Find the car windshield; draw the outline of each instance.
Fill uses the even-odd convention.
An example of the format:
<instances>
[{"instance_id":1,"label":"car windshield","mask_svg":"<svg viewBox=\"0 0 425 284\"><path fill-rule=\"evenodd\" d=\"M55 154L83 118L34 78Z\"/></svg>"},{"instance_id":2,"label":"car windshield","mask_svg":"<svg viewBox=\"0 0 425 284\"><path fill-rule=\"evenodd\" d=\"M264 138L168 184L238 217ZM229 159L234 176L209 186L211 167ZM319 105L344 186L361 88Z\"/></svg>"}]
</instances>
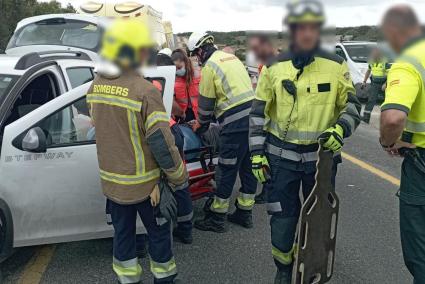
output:
<instances>
[{"instance_id":1,"label":"car windshield","mask_svg":"<svg viewBox=\"0 0 425 284\"><path fill-rule=\"evenodd\" d=\"M96 25L88 22L76 20L72 20L61 18L52 18L29 24L17 31L15 33L9 43L7 48L32 45L57 45L75 47L96 51L97 51L101 37L101 29Z\"/></svg>"},{"instance_id":2,"label":"car windshield","mask_svg":"<svg viewBox=\"0 0 425 284\"><path fill-rule=\"evenodd\" d=\"M376 46L372 44L357 44L355 45L344 45L345 48L349 56L354 62L361 63L367 63L370 55L372 51Z\"/></svg>"},{"instance_id":3,"label":"car windshield","mask_svg":"<svg viewBox=\"0 0 425 284\"><path fill-rule=\"evenodd\" d=\"M0 74L0 102L4 99L10 90L13 86L16 81L17 77L17 76L8 75L4 75Z\"/></svg>"}]
</instances>

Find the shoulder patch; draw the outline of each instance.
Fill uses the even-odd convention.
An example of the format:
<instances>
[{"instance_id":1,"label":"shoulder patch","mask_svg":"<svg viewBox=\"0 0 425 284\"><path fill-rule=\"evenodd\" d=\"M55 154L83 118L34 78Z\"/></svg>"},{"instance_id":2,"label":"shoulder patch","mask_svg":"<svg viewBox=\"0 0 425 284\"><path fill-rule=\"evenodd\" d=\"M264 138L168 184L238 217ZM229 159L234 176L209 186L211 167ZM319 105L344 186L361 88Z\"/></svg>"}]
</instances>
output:
<instances>
[{"instance_id":1,"label":"shoulder patch","mask_svg":"<svg viewBox=\"0 0 425 284\"><path fill-rule=\"evenodd\" d=\"M265 64L268 68L276 63L287 61L293 60L292 59L292 53L289 51L285 51L272 58Z\"/></svg>"},{"instance_id":2,"label":"shoulder patch","mask_svg":"<svg viewBox=\"0 0 425 284\"><path fill-rule=\"evenodd\" d=\"M342 64L344 61L344 59L338 55L329 52L322 49L319 49L316 54L316 57L318 57L333 61L339 63L337 64Z\"/></svg>"}]
</instances>

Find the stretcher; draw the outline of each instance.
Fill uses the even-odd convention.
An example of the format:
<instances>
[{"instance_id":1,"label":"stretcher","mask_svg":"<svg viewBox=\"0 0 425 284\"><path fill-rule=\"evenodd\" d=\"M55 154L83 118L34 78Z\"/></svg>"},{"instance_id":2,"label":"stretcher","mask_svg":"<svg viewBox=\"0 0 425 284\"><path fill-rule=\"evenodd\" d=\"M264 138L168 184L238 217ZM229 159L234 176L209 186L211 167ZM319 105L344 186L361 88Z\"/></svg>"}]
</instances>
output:
<instances>
[{"instance_id":1,"label":"stretcher","mask_svg":"<svg viewBox=\"0 0 425 284\"><path fill-rule=\"evenodd\" d=\"M187 169L189 173L189 190L194 201L210 195L215 191L215 171L218 161L218 149L217 145L210 145L210 143L214 143L219 139L210 139L202 141L203 140L188 127L184 125L180 125L184 139L184 157ZM219 134L217 133L213 135Z\"/></svg>"}]
</instances>

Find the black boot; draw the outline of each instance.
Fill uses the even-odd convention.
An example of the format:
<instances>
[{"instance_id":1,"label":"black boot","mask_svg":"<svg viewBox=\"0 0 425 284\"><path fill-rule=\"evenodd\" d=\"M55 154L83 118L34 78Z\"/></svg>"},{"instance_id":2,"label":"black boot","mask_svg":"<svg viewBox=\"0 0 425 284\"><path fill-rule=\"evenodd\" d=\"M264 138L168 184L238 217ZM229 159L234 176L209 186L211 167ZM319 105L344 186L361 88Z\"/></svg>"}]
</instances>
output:
<instances>
[{"instance_id":1,"label":"black boot","mask_svg":"<svg viewBox=\"0 0 425 284\"><path fill-rule=\"evenodd\" d=\"M178 241L184 244L192 244L193 242L192 232L185 232L177 228L173 231L173 235L176 241Z\"/></svg>"},{"instance_id":2,"label":"black boot","mask_svg":"<svg viewBox=\"0 0 425 284\"><path fill-rule=\"evenodd\" d=\"M277 270L274 282L274 284L291 284L292 276L290 271L284 270Z\"/></svg>"},{"instance_id":3,"label":"black boot","mask_svg":"<svg viewBox=\"0 0 425 284\"><path fill-rule=\"evenodd\" d=\"M266 193L264 189L265 188L263 188L260 194L256 196L255 197L255 203L258 204L265 204L267 201L266 197Z\"/></svg>"},{"instance_id":4,"label":"black boot","mask_svg":"<svg viewBox=\"0 0 425 284\"><path fill-rule=\"evenodd\" d=\"M252 228L253 226L252 215L252 211L250 210L244 210L237 208L233 214L228 215L228 221L246 228Z\"/></svg>"},{"instance_id":5,"label":"black boot","mask_svg":"<svg viewBox=\"0 0 425 284\"><path fill-rule=\"evenodd\" d=\"M218 233L223 233L227 232L228 229L225 223L226 214L222 213L217 213L213 212L209 211L211 212L206 212L205 215L204 219L195 221L194 226L196 228L203 231L210 231Z\"/></svg>"}]
</instances>

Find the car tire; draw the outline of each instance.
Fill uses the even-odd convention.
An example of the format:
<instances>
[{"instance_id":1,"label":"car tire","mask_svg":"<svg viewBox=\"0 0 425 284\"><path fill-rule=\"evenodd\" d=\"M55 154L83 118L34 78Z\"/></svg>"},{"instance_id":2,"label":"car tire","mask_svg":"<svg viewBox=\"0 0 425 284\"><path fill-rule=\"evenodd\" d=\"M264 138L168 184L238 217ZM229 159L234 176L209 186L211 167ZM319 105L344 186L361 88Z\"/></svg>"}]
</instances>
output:
<instances>
[{"instance_id":1,"label":"car tire","mask_svg":"<svg viewBox=\"0 0 425 284\"><path fill-rule=\"evenodd\" d=\"M5 201L0 199L0 263L7 259L12 253L13 249L13 222L11 212L8 206Z\"/></svg>"}]
</instances>

